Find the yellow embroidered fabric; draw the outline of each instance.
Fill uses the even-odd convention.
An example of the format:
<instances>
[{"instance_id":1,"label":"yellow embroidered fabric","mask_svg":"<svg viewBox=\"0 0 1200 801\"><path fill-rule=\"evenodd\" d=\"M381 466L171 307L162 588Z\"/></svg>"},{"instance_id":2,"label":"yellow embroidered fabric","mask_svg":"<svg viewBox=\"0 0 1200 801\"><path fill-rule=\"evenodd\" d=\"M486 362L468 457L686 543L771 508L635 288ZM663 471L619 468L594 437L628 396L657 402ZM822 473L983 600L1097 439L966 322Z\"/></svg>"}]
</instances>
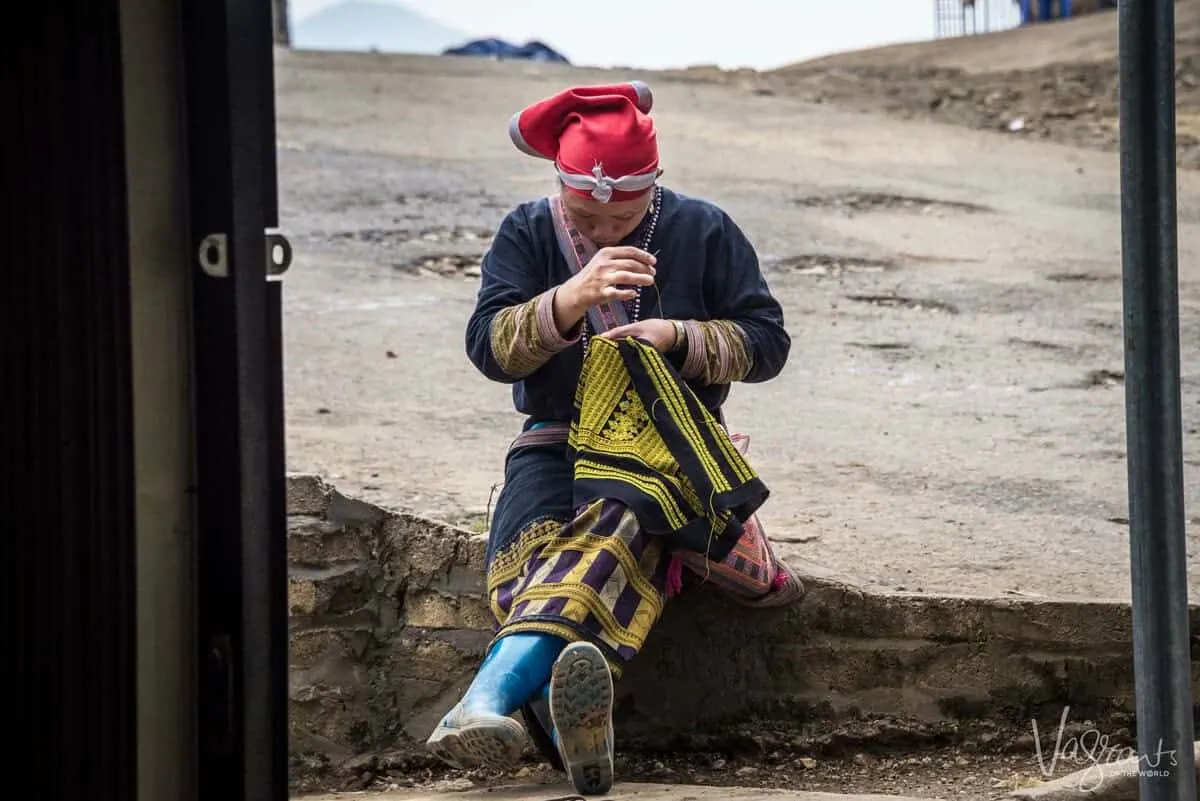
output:
<instances>
[{"instance_id":1,"label":"yellow embroidered fabric","mask_svg":"<svg viewBox=\"0 0 1200 801\"><path fill-rule=\"evenodd\" d=\"M589 498L615 498L632 507L645 527L656 534L681 537L683 546L707 553L717 539L726 538L766 497L766 488L714 417L706 410L655 349L630 337L621 342L593 337L583 366L575 400L576 414L570 428L568 443L575 455L574 470L577 504Z\"/></svg>"}]
</instances>

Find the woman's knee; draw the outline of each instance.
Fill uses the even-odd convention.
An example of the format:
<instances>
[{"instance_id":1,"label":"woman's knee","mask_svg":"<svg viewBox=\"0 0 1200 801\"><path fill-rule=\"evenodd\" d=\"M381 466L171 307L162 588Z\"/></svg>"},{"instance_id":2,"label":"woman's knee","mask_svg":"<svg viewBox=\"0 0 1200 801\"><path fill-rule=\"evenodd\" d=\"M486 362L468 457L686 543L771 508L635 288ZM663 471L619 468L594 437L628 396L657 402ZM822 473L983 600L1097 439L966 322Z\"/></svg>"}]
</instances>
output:
<instances>
[{"instance_id":1,"label":"woman's knee","mask_svg":"<svg viewBox=\"0 0 1200 801\"><path fill-rule=\"evenodd\" d=\"M569 508L572 491L573 470L563 448L526 447L509 454L505 462L504 481L496 500L497 506L518 497L524 503L537 499L552 503L565 501Z\"/></svg>"}]
</instances>

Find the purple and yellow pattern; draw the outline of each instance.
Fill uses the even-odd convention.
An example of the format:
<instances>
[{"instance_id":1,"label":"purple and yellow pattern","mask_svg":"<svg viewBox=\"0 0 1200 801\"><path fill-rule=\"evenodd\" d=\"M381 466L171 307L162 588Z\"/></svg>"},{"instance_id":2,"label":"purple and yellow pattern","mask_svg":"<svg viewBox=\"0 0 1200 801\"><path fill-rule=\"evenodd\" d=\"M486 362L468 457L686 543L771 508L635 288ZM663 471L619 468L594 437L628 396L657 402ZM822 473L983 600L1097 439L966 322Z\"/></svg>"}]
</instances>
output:
<instances>
[{"instance_id":1,"label":"purple and yellow pattern","mask_svg":"<svg viewBox=\"0 0 1200 801\"><path fill-rule=\"evenodd\" d=\"M644 533L630 509L614 500L597 500L586 506L572 521L542 520L526 529L512 545L496 556L487 573L490 608L506 634L521 631L551 633L570 641L585 639L597 644L606 653L615 673L639 652L665 606L668 559L662 539Z\"/></svg>"}]
</instances>

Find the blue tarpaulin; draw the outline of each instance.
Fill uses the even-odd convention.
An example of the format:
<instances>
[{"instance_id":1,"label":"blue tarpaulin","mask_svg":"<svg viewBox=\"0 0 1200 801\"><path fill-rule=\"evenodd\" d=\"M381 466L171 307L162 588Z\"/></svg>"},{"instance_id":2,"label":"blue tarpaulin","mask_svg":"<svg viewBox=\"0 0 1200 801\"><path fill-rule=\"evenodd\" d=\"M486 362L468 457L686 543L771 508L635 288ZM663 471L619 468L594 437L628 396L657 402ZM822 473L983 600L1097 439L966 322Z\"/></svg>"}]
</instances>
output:
<instances>
[{"instance_id":1,"label":"blue tarpaulin","mask_svg":"<svg viewBox=\"0 0 1200 801\"><path fill-rule=\"evenodd\" d=\"M569 64L568 60L561 54L542 42L534 40L521 45L516 45L497 38L489 38L471 41L460 46L446 49L443 54L448 55L482 56L503 59L536 61Z\"/></svg>"}]
</instances>

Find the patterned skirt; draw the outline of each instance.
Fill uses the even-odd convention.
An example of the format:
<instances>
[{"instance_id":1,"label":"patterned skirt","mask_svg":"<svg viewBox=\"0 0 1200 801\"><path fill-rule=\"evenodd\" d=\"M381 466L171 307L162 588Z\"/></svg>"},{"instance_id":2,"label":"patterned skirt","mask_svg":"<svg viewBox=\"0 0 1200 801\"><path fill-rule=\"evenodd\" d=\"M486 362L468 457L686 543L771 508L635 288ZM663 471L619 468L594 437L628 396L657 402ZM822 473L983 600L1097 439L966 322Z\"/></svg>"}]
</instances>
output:
<instances>
[{"instance_id":1,"label":"patterned skirt","mask_svg":"<svg viewBox=\"0 0 1200 801\"><path fill-rule=\"evenodd\" d=\"M640 651L670 596L679 590L683 565L753 606L781 605L799 597L800 584L773 554L754 513L768 491L745 460L745 438L731 438L655 350L639 343L594 339L580 377L574 422L525 432L508 452L504 481L491 521L487 561L488 599L501 636L521 631L550 633L571 641L587 639L603 650L615 675Z\"/></svg>"},{"instance_id":2,"label":"patterned skirt","mask_svg":"<svg viewBox=\"0 0 1200 801\"><path fill-rule=\"evenodd\" d=\"M616 674L640 649L665 606L670 558L662 538L644 532L630 508L613 499L597 499L575 510L572 500L572 466L564 443L515 447L506 459L505 482L496 503L489 544L487 579L490 606L501 633L540 632L555 634L570 642L585 639L594 643L606 654Z\"/></svg>"}]
</instances>

